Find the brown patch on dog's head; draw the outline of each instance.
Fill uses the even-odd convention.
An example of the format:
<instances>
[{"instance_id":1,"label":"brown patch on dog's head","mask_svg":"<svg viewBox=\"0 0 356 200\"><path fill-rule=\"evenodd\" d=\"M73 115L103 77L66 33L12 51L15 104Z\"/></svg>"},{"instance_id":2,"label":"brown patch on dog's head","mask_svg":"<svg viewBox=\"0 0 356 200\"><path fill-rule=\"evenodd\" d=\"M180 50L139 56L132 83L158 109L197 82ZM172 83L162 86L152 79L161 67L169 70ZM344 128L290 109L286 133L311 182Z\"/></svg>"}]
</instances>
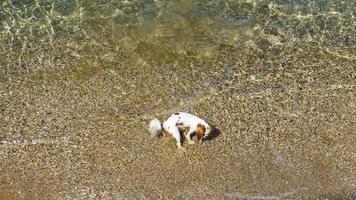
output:
<instances>
[{"instance_id":1,"label":"brown patch on dog's head","mask_svg":"<svg viewBox=\"0 0 356 200\"><path fill-rule=\"evenodd\" d=\"M196 135L198 140L201 140L203 138L206 131L206 129L204 125L198 124L197 126Z\"/></svg>"},{"instance_id":2,"label":"brown patch on dog's head","mask_svg":"<svg viewBox=\"0 0 356 200\"><path fill-rule=\"evenodd\" d=\"M178 112L176 113L173 114L175 115L179 115L181 113Z\"/></svg>"}]
</instances>

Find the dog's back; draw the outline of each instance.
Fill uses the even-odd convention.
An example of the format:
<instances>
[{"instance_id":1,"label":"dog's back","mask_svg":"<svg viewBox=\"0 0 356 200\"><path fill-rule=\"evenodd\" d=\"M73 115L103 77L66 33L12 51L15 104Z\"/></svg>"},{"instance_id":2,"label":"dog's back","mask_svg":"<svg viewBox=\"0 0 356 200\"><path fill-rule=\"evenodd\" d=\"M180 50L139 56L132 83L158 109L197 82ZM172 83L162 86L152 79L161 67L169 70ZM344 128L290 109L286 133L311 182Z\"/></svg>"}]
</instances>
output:
<instances>
[{"instance_id":1,"label":"dog's back","mask_svg":"<svg viewBox=\"0 0 356 200\"><path fill-rule=\"evenodd\" d=\"M206 122L202 119L192 114L185 112L179 112L177 116L179 117L178 123L180 123L184 125L182 126L189 127L195 127L199 124L206 126L208 126L207 122ZM176 112L175 116L177 114Z\"/></svg>"}]
</instances>

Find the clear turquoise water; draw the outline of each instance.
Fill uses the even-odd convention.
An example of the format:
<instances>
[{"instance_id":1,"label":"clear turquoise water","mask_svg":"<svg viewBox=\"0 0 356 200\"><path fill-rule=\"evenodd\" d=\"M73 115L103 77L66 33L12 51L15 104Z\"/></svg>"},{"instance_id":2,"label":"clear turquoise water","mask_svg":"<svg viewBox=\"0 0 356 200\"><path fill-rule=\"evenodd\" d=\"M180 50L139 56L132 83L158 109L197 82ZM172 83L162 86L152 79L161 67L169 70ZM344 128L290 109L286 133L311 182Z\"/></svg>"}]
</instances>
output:
<instances>
[{"instance_id":1,"label":"clear turquoise water","mask_svg":"<svg viewBox=\"0 0 356 200\"><path fill-rule=\"evenodd\" d=\"M128 65L128 60L140 60L147 63L169 63L184 57L209 59L219 54L222 48L227 48L233 54L236 50L249 52L253 54L276 48L278 52L295 47L325 50L335 55L349 59L355 59L356 33L356 24L355 15L356 1L350 0L320 0L316 1L302 0L281 1L251 0L247 1L229 0L180 0L176 1L152 0L137 0L131 1L103 0L4 0L0 4L0 71L2 75L14 74L42 69L55 69L72 68L93 62L106 63L105 65Z\"/></svg>"}]
</instances>

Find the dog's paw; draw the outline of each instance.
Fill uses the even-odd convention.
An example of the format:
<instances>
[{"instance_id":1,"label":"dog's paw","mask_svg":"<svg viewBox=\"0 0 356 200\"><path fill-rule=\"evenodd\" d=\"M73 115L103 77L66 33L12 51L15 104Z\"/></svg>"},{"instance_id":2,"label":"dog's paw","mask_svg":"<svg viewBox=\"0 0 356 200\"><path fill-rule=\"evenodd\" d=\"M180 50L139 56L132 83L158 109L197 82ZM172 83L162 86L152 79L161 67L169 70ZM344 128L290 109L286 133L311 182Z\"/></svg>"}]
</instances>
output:
<instances>
[{"instance_id":1,"label":"dog's paw","mask_svg":"<svg viewBox=\"0 0 356 200\"><path fill-rule=\"evenodd\" d=\"M187 144L194 145L195 143L195 142L191 140L187 142L189 143Z\"/></svg>"}]
</instances>

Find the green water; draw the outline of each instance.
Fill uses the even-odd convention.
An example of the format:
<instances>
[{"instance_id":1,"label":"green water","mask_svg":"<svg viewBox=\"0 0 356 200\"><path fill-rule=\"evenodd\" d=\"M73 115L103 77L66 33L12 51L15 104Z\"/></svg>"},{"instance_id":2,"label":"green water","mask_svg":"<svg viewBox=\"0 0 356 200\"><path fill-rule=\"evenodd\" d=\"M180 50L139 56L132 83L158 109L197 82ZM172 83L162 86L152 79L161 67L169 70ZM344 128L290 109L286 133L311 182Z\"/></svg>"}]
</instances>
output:
<instances>
[{"instance_id":1,"label":"green water","mask_svg":"<svg viewBox=\"0 0 356 200\"><path fill-rule=\"evenodd\" d=\"M104 0L3 0L0 4L0 71L2 75L7 75L40 70L46 70L71 69L85 66L89 68L113 67L122 66L127 67L137 64L160 64L175 63L181 59L202 59L207 60L215 58L224 50L228 54L233 54L237 52L248 52L252 55L267 56L269 51L273 56L289 48L310 48L314 51L324 51L338 57L355 60L356 26L355 14L356 2L352 0L339 1L327 0L310 1L306 0L281 1L251 0L247 1L217 0L180 0L176 1L146 0L124 1ZM220 62L229 62L228 59Z\"/></svg>"}]
</instances>

